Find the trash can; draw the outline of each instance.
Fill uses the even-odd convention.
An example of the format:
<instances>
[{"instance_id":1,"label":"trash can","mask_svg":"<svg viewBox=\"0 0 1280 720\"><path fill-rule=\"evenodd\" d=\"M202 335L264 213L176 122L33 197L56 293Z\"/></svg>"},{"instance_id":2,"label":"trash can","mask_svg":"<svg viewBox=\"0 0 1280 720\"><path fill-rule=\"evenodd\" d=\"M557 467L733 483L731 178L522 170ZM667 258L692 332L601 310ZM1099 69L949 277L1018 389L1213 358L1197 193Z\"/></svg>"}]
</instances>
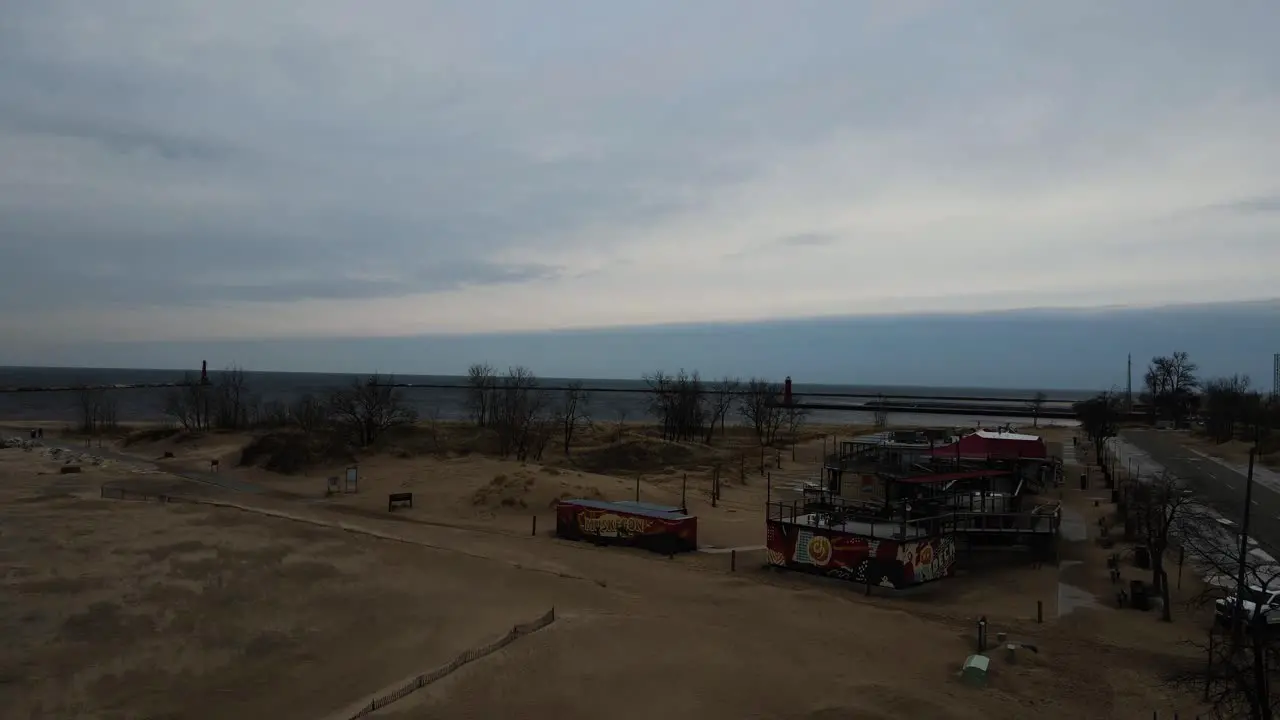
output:
<instances>
[{"instance_id":1,"label":"trash can","mask_svg":"<svg viewBox=\"0 0 1280 720\"><path fill-rule=\"evenodd\" d=\"M1150 569L1151 565L1151 560L1149 548L1145 546L1136 546L1134 549L1134 564L1140 569Z\"/></svg>"},{"instance_id":2,"label":"trash can","mask_svg":"<svg viewBox=\"0 0 1280 720\"><path fill-rule=\"evenodd\" d=\"M1130 599L1130 606L1134 609L1144 611L1149 610L1149 599L1145 583L1141 580L1131 580Z\"/></svg>"}]
</instances>

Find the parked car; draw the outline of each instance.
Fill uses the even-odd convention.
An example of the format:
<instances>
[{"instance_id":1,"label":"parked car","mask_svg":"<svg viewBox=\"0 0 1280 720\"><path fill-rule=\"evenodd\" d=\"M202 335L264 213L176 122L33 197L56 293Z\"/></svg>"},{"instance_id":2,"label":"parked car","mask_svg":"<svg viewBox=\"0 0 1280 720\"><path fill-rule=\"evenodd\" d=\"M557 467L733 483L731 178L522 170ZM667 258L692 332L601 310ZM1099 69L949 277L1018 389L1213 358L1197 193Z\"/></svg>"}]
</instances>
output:
<instances>
[{"instance_id":1,"label":"parked car","mask_svg":"<svg viewBox=\"0 0 1280 720\"><path fill-rule=\"evenodd\" d=\"M1243 602L1239 604L1241 619L1250 622L1254 621L1256 615L1261 614L1268 625L1280 624L1280 612L1272 612L1280 606L1280 590L1269 590L1255 586L1248 586L1245 591ZM1233 593L1226 598L1218 599L1215 603L1215 621L1222 626L1230 626L1237 606L1237 596Z\"/></svg>"}]
</instances>

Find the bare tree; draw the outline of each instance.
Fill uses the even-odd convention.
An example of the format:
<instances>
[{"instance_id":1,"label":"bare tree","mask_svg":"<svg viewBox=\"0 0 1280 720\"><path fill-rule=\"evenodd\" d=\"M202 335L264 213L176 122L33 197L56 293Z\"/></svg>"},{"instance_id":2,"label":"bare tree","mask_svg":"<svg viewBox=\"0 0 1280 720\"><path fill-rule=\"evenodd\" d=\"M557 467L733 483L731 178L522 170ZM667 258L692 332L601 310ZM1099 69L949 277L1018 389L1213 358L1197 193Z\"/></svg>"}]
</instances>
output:
<instances>
[{"instance_id":1,"label":"bare tree","mask_svg":"<svg viewBox=\"0 0 1280 720\"><path fill-rule=\"evenodd\" d=\"M209 386L200 382L199 378L191 373L186 373L181 384L171 389L166 396L163 410L164 414L180 425L185 430L192 432L209 429L210 425L210 417Z\"/></svg>"},{"instance_id":2,"label":"bare tree","mask_svg":"<svg viewBox=\"0 0 1280 720\"><path fill-rule=\"evenodd\" d=\"M564 455L569 456L573 438L579 426L590 423L590 417L588 413L590 398L589 394L584 390L582 381L574 381L564 388L556 418L560 427L563 443Z\"/></svg>"},{"instance_id":3,"label":"bare tree","mask_svg":"<svg viewBox=\"0 0 1280 720\"><path fill-rule=\"evenodd\" d=\"M1134 525L1149 551L1152 568L1152 586L1162 597L1162 620L1172 622L1169 582L1165 564L1171 540L1179 525L1188 524L1202 507L1192 501L1190 492L1184 489L1173 476L1166 472L1154 478L1141 478L1129 484L1129 501L1125 506L1126 512L1132 516Z\"/></svg>"},{"instance_id":4,"label":"bare tree","mask_svg":"<svg viewBox=\"0 0 1280 720\"><path fill-rule=\"evenodd\" d=\"M498 393L496 372L490 365L483 363L475 363L468 368L466 405L473 421L477 426L486 427L491 423L496 406Z\"/></svg>"},{"instance_id":5,"label":"bare tree","mask_svg":"<svg viewBox=\"0 0 1280 720\"><path fill-rule=\"evenodd\" d=\"M549 417L544 414L538 414L531 420L525 457L535 461L540 461L557 428L556 418Z\"/></svg>"},{"instance_id":6,"label":"bare tree","mask_svg":"<svg viewBox=\"0 0 1280 720\"><path fill-rule=\"evenodd\" d=\"M1195 372L1199 371L1196 364L1190 360L1187 352L1177 351L1168 356L1158 356L1153 358L1144 376L1147 399L1154 414L1167 416L1176 425L1180 425L1191 412L1199 399L1196 390L1201 386Z\"/></svg>"},{"instance_id":7,"label":"bare tree","mask_svg":"<svg viewBox=\"0 0 1280 720\"><path fill-rule=\"evenodd\" d=\"M333 414L333 409L332 405L310 394L304 394L293 403L287 410L288 419L301 431L307 436L330 427Z\"/></svg>"},{"instance_id":8,"label":"bare tree","mask_svg":"<svg viewBox=\"0 0 1280 720\"><path fill-rule=\"evenodd\" d=\"M1087 400L1074 403L1073 410L1083 430L1094 446L1096 465L1104 465L1102 453L1105 440L1117 434L1119 417L1119 403L1114 393L1104 392Z\"/></svg>"},{"instance_id":9,"label":"bare tree","mask_svg":"<svg viewBox=\"0 0 1280 720\"><path fill-rule=\"evenodd\" d=\"M1194 567L1208 579L1207 590L1194 601L1214 603L1216 628L1211 630L1206 643L1198 644L1209 660L1173 677L1175 683L1202 691L1214 717L1224 720L1245 717L1269 720L1275 716L1279 701L1271 689L1272 676L1280 665L1271 614L1279 611L1267 607L1268 601L1280 588L1280 565L1251 552L1250 540L1237 532L1235 525L1196 503L1189 503L1174 524L1174 529ZM1219 631L1225 624L1227 632Z\"/></svg>"},{"instance_id":10,"label":"bare tree","mask_svg":"<svg viewBox=\"0 0 1280 720\"><path fill-rule=\"evenodd\" d=\"M79 428L82 432L91 433L95 431L100 406L104 392L100 389L82 385L76 389L76 394L79 417Z\"/></svg>"},{"instance_id":11,"label":"bare tree","mask_svg":"<svg viewBox=\"0 0 1280 720\"><path fill-rule=\"evenodd\" d=\"M118 406L115 398L104 388L82 385L76 388L76 393L78 416L78 424L81 431L87 433L94 433L109 429L114 429L118 427Z\"/></svg>"},{"instance_id":12,"label":"bare tree","mask_svg":"<svg viewBox=\"0 0 1280 720\"><path fill-rule=\"evenodd\" d=\"M628 415L628 409L624 407L620 407L617 411L617 420L614 441L617 442L621 440L626 427L626 423Z\"/></svg>"},{"instance_id":13,"label":"bare tree","mask_svg":"<svg viewBox=\"0 0 1280 720\"><path fill-rule=\"evenodd\" d=\"M356 379L350 386L333 391L329 399L330 410L339 427L347 431L351 440L361 447L369 446L389 428L413 423L416 419L416 412L406 404L403 394L393 387L394 377L384 379L376 374L363 381Z\"/></svg>"},{"instance_id":14,"label":"bare tree","mask_svg":"<svg viewBox=\"0 0 1280 720\"><path fill-rule=\"evenodd\" d=\"M796 446L800 432L808 418L808 411L796 405L797 398L793 398L793 402L784 406L781 413L782 425L785 429L791 448L791 458L794 462L796 458Z\"/></svg>"},{"instance_id":15,"label":"bare tree","mask_svg":"<svg viewBox=\"0 0 1280 720\"><path fill-rule=\"evenodd\" d=\"M212 395L213 395L212 423L215 428L234 430L248 426L251 404L247 374L244 369L237 366L231 366L219 373L213 383Z\"/></svg>"},{"instance_id":16,"label":"bare tree","mask_svg":"<svg viewBox=\"0 0 1280 720\"><path fill-rule=\"evenodd\" d=\"M441 413L439 407L433 406L427 411L425 419L427 434L432 444L432 452L439 453L443 448L442 442Z\"/></svg>"},{"instance_id":17,"label":"bare tree","mask_svg":"<svg viewBox=\"0 0 1280 720\"><path fill-rule=\"evenodd\" d=\"M541 389L535 374L524 366L511 367L497 382L497 394L492 413L489 417L490 425L496 430L500 455L504 457L514 456L521 461L540 455L550 436L550 424L546 418L547 396Z\"/></svg>"},{"instance_id":18,"label":"bare tree","mask_svg":"<svg viewBox=\"0 0 1280 720\"><path fill-rule=\"evenodd\" d=\"M694 441L702 439L709 418L706 389L697 371L689 373L682 369L676 375L669 375L661 370L643 378L651 391L650 404L651 413L660 420L664 439L676 441Z\"/></svg>"},{"instance_id":19,"label":"bare tree","mask_svg":"<svg viewBox=\"0 0 1280 720\"><path fill-rule=\"evenodd\" d=\"M116 430L119 426L118 403L116 398L108 392L104 392L98 407L98 422L99 430Z\"/></svg>"},{"instance_id":20,"label":"bare tree","mask_svg":"<svg viewBox=\"0 0 1280 720\"><path fill-rule=\"evenodd\" d=\"M1233 375L1229 377L1213 379L1204 384L1200 406L1205 425L1205 433L1216 442L1221 443L1237 438L1244 439L1254 439L1267 436L1272 426L1277 424L1275 416L1268 404L1259 392L1250 390L1251 381L1248 375Z\"/></svg>"},{"instance_id":21,"label":"bare tree","mask_svg":"<svg viewBox=\"0 0 1280 720\"><path fill-rule=\"evenodd\" d=\"M1274 640L1267 637L1266 627L1259 627L1259 631L1239 640L1215 628L1210 630L1206 641L1189 643L1206 655L1208 661L1196 660L1170 678L1172 684L1188 692L1202 693L1209 714L1198 716L1217 720L1239 720L1244 717L1253 720L1272 720L1280 710L1280 699L1271 689L1275 668L1280 668L1280 650Z\"/></svg>"},{"instance_id":22,"label":"bare tree","mask_svg":"<svg viewBox=\"0 0 1280 720\"><path fill-rule=\"evenodd\" d=\"M257 425L272 428L281 428L290 424L291 420L290 407L283 402L278 400L274 400L262 404L261 409L259 413Z\"/></svg>"},{"instance_id":23,"label":"bare tree","mask_svg":"<svg viewBox=\"0 0 1280 720\"><path fill-rule=\"evenodd\" d=\"M1039 416L1047 397L1044 392L1036 392L1029 404L1033 414L1033 427L1038 427L1038 422Z\"/></svg>"},{"instance_id":24,"label":"bare tree","mask_svg":"<svg viewBox=\"0 0 1280 720\"><path fill-rule=\"evenodd\" d=\"M747 383L741 397L739 411L746 422L755 432L758 442L762 445L772 445L783 422L783 414L779 399L783 390L780 385L758 378L752 378Z\"/></svg>"},{"instance_id":25,"label":"bare tree","mask_svg":"<svg viewBox=\"0 0 1280 720\"><path fill-rule=\"evenodd\" d=\"M722 437L725 433L725 426L727 417L738 397L741 383L739 379L726 376L715 383L711 388L709 394L709 401L710 421L707 428L706 443L711 444L717 422L719 423Z\"/></svg>"}]
</instances>

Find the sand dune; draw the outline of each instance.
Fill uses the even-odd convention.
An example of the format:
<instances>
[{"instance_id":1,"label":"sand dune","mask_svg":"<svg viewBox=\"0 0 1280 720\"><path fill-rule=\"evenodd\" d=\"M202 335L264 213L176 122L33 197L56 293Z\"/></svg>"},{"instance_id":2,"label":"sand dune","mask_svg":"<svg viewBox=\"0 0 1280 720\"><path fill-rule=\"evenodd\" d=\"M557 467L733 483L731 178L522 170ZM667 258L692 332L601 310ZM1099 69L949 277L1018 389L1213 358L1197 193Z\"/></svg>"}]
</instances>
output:
<instances>
[{"instance_id":1,"label":"sand dune","mask_svg":"<svg viewBox=\"0 0 1280 720\"><path fill-rule=\"evenodd\" d=\"M0 451L0 566L6 568L0 618L0 717L325 718L406 677L431 669L555 606L558 622L376 713L387 718L742 718L1129 718L1193 706L1161 683L1161 674L1188 657L1177 641L1199 631L1191 619L1169 628L1148 617L1100 607L1054 620L1058 569L1023 566L940 582L911 598L866 597L849 586L764 570L759 557L743 552L737 573L730 573L726 555L700 554L673 558L551 539L549 506L564 493L622 499L634 494L634 478L474 457L365 458L359 494L324 497L324 473L285 478L251 469L223 469L279 492L265 495L222 493L112 464L60 476L57 459L18 449ZM727 546L760 541L763 489L759 476L731 482L717 508L710 507L705 472L690 467L689 502L705 529L704 541ZM977 616L1041 649L1008 666L996 655L988 689L968 688L956 679ZM97 497L100 483L155 483L246 508L112 501ZM646 499L677 498L685 471L666 468L640 476ZM385 492L405 488L415 493L415 509L386 513ZM172 462L196 462L226 438L190 441L193 452ZM1035 624L1037 598L1048 601L1050 622ZM778 472L803 476L803 458ZM528 534L533 516L541 518L538 536Z\"/></svg>"}]
</instances>

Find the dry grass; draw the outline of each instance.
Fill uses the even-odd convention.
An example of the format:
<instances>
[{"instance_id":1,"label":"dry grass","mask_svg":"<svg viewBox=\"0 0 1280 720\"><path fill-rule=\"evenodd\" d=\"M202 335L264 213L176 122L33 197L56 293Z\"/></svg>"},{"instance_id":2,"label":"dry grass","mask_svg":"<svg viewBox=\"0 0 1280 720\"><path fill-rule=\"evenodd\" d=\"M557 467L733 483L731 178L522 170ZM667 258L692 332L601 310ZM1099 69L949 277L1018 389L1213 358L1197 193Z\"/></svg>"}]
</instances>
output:
<instances>
[{"instance_id":1,"label":"dry grass","mask_svg":"<svg viewBox=\"0 0 1280 720\"><path fill-rule=\"evenodd\" d=\"M58 476L34 474L24 454L0 455L3 534L0 538L0 565L6 568L0 617L0 706L5 717L89 717L276 718L320 716L420 665L445 660L558 602L556 581L545 573L522 579L518 595L506 591L518 571L502 564L488 569L459 554L380 541L325 528L213 507L94 500L99 473L86 473L66 497L16 504L12 501L35 497ZM590 598L590 585L579 596Z\"/></svg>"}]
</instances>

